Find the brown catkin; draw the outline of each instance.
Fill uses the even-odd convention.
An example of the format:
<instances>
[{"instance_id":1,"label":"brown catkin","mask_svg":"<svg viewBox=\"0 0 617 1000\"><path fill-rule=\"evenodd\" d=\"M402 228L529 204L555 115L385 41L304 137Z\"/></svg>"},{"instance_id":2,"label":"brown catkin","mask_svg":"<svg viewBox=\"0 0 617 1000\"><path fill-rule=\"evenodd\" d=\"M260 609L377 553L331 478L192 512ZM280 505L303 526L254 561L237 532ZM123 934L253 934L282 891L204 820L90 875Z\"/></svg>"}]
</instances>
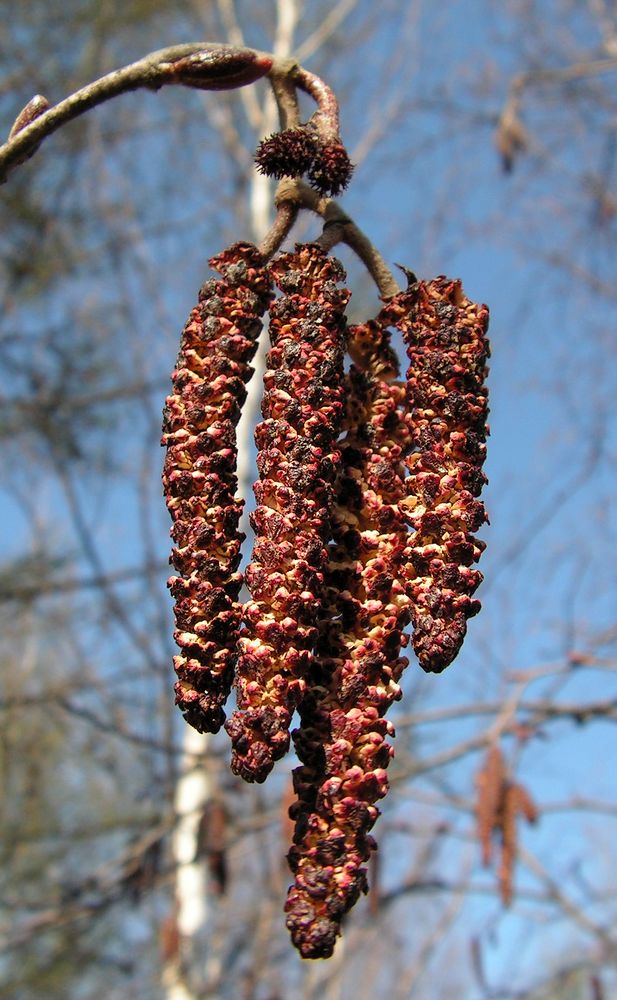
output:
<instances>
[{"instance_id":1,"label":"brown catkin","mask_svg":"<svg viewBox=\"0 0 617 1000\"><path fill-rule=\"evenodd\" d=\"M271 298L270 275L256 247L239 242L209 261L222 278L207 281L183 331L176 367L172 375L173 391L166 401L162 442L167 448L163 479L167 506L173 521L171 561L178 575L170 578L169 587L175 600L176 640L181 652L174 658L176 702L189 723L201 732L218 732L225 719L223 707L231 689L241 615L238 597L242 579L238 572L242 535L238 528L243 502L236 497L236 426L246 394L245 385L253 372L249 364L255 352L263 315Z\"/></svg>"},{"instance_id":2,"label":"brown catkin","mask_svg":"<svg viewBox=\"0 0 617 1000\"><path fill-rule=\"evenodd\" d=\"M501 834L501 853L499 871L499 881L500 893L503 904L507 907L511 904L513 893L513 871L517 853L517 825L516 820L518 809L518 801L517 786L507 781L503 788L498 826Z\"/></svg>"},{"instance_id":3,"label":"brown catkin","mask_svg":"<svg viewBox=\"0 0 617 1000\"><path fill-rule=\"evenodd\" d=\"M485 865L489 864L492 858L493 837L499 837L501 848L498 877L500 894L504 906L510 906L513 894L513 872L518 850L517 816L523 815L530 824L538 820L538 809L525 787L511 779L503 756L498 746L494 744L488 751L481 769L476 778L477 796L476 807L477 829L482 852L482 860Z\"/></svg>"},{"instance_id":4,"label":"brown catkin","mask_svg":"<svg viewBox=\"0 0 617 1000\"><path fill-rule=\"evenodd\" d=\"M294 711L304 695L321 606L327 542L330 538L334 480L340 457L336 443L342 421L345 328L344 310L350 294L337 286L346 277L341 265L313 243L277 257L269 267L283 295L270 308L271 347L264 379L263 420L255 430L260 478L254 488L257 506L250 519L256 535L252 560L245 573L251 596L245 607L236 682L239 709L225 726L232 740L232 769L246 780L262 782L289 746L289 725Z\"/></svg>"},{"instance_id":5,"label":"brown catkin","mask_svg":"<svg viewBox=\"0 0 617 1000\"><path fill-rule=\"evenodd\" d=\"M518 840L517 817L522 814L531 825L537 822L539 814L537 806L523 785L506 780L503 785L500 812L495 825L499 829L501 836L501 855L499 873L500 893L504 906L508 906L512 903L513 891L513 880L514 866L518 852Z\"/></svg>"},{"instance_id":6,"label":"brown catkin","mask_svg":"<svg viewBox=\"0 0 617 1000\"><path fill-rule=\"evenodd\" d=\"M525 817L529 824L534 824L538 821L539 815L539 809L527 790L523 785L517 784L515 787L516 796L517 812Z\"/></svg>"},{"instance_id":7,"label":"brown catkin","mask_svg":"<svg viewBox=\"0 0 617 1000\"><path fill-rule=\"evenodd\" d=\"M494 745L488 750L482 769L478 773L476 781L477 791L476 812L478 835L482 852L482 860L484 865L490 864L492 853L492 834L497 821L501 804L502 790L506 775L506 769L503 756L498 746Z\"/></svg>"},{"instance_id":8,"label":"brown catkin","mask_svg":"<svg viewBox=\"0 0 617 1000\"><path fill-rule=\"evenodd\" d=\"M386 331L373 322L350 330L350 353L364 368L353 367L348 378L347 433L341 444L342 460L338 481L324 600L313 680L300 707L301 727L293 733L296 750L302 763L293 773L297 800L289 811L296 824L289 862L295 878L286 901L287 923L294 943L304 958L322 958L331 955L343 916L366 888L366 864L375 846L369 832L380 812L374 803L387 793L386 769L393 751L386 738L393 735L393 726L382 717L400 693L398 681L407 661L399 656L407 638L402 633L409 620L408 599L399 579L407 529L399 504L403 489L404 457L409 437L405 421L405 387L392 381L398 372Z\"/></svg>"},{"instance_id":9,"label":"brown catkin","mask_svg":"<svg viewBox=\"0 0 617 1000\"><path fill-rule=\"evenodd\" d=\"M487 390L484 384L489 349L487 340L488 310L465 297L459 282L442 277L429 282L413 281L407 290L394 297L383 309L380 320L397 326L403 334L410 363L407 373L408 398L414 449L409 458L406 497L402 502L413 532L407 549L405 570L412 606L413 646L423 669L438 673L452 662L464 641L467 619L479 611L480 603L472 597L483 576L470 566L479 559L485 545L472 535L487 520L483 503L477 499L486 480L482 470L486 449Z\"/></svg>"}]
</instances>

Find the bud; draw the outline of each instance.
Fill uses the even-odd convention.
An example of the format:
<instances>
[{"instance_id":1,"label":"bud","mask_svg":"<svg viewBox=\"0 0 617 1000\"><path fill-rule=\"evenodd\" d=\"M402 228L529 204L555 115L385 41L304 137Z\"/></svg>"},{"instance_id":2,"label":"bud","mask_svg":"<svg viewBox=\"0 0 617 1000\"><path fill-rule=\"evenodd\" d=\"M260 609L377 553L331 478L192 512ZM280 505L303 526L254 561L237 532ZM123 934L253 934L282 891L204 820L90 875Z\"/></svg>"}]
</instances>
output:
<instances>
[{"instance_id":1,"label":"bud","mask_svg":"<svg viewBox=\"0 0 617 1000\"><path fill-rule=\"evenodd\" d=\"M316 130L310 124L285 130L272 135L260 143L255 156L256 165L261 173L279 179L286 177L297 177L306 174L311 185L322 195L338 196L347 186L351 178L353 167L344 146L337 140L323 141Z\"/></svg>"},{"instance_id":2,"label":"bud","mask_svg":"<svg viewBox=\"0 0 617 1000\"><path fill-rule=\"evenodd\" d=\"M42 95L37 94L29 101L21 111L15 120L11 128L8 136L9 140L15 137L18 133L31 124L51 107L49 101ZM36 151L33 148L32 152Z\"/></svg>"},{"instance_id":3,"label":"bud","mask_svg":"<svg viewBox=\"0 0 617 1000\"><path fill-rule=\"evenodd\" d=\"M170 67L173 82L200 89L211 90L221 90L232 89L250 84L257 81L268 73L272 67L273 59L266 54L244 48L219 45L214 45L175 60Z\"/></svg>"},{"instance_id":4,"label":"bud","mask_svg":"<svg viewBox=\"0 0 617 1000\"><path fill-rule=\"evenodd\" d=\"M317 138L314 132L307 127L302 126L295 128L288 129L273 134L261 142L255 154L255 162L260 173L278 179L303 175L311 166L315 158L318 148Z\"/></svg>"}]
</instances>

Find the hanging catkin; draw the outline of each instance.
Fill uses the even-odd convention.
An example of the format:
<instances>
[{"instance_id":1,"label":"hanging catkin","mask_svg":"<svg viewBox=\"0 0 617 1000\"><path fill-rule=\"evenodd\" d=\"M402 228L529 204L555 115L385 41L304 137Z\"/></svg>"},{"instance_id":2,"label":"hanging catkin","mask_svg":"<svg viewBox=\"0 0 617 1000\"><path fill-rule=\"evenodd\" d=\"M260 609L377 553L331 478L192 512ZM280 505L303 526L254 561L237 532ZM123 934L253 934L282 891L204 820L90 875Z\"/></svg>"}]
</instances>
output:
<instances>
[{"instance_id":1,"label":"hanging catkin","mask_svg":"<svg viewBox=\"0 0 617 1000\"><path fill-rule=\"evenodd\" d=\"M283 294L270 308L271 349L268 355L262 411L264 419L256 428L257 462L260 478L254 488L258 506L250 519L255 532L254 552L245 577L252 597L245 606L236 683L239 709L225 726L232 740L232 769L246 780L262 782L276 761L288 750L290 720L305 691L321 604L327 542L330 538L333 483L340 457L336 443L342 421L345 336L344 310L350 293L337 286L346 277L340 264L312 243L275 258L270 269Z\"/></svg>"},{"instance_id":2,"label":"hanging catkin","mask_svg":"<svg viewBox=\"0 0 617 1000\"><path fill-rule=\"evenodd\" d=\"M289 811L296 824L289 862L295 878L286 902L287 922L295 945L307 959L331 955L342 918L366 888L366 864L375 845L368 833L380 813L375 803L388 792L386 769L393 751L387 739L395 730L383 717L393 701L401 697L398 681L407 661L399 656L406 641L403 631L409 620L409 600L400 579L407 529L399 504L403 491L404 457L410 440L405 420L405 387L393 382L398 370L386 330L373 322L350 330L350 353L364 368L353 367L348 378L347 433L341 444L342 460L339 476L323 608L312 683L300 707L301 728L293 733L296 750L302 763L293 773L297 801Z\"/></svg>"},{"instance_id":3,"label":"hanging catkin","mask_svg":"<svg viewBox=\"0 0 617 1000\"><path fill-rule=\"evenodd\" d=\"M381 320L398 327L403 334L410 363L407 373L408 398L414 450L408 459L409 474L406 480L406 498L402 501L412 532L407 548L405 571L412 605L413 647L424 670L438 673L454 660L466 635L467 619L479 612L480 602L471 598L483 577L473 566L486 546L473 535L487 519L483 503L477 499L486 480L481 468L486 454L487 418L486 362L489 352L487 336L488 310L465 297L459 282L440 277L430 282L412 282L407 291L394 297L383 310Z\"/></svg>"},{"instance_id":4,"label":"hanging catkin","mask_svg":"<svg viewBox=\"0 0 617 1000\"><path fill-rule=\"evenodd\" d=\"M238 527L243 504L236 496L236 426L246 394L245 385L253 372L249 364L255 352L263 316L271 297L269 274L255 246L240 242L210 260L210 266L223 276L205 283L182 334L180 351L172 377L173 391L166 401L162 442L167 448L163 479L167 505L173 521L171 561L178 575L171 578L168 585L175 600L176 640L181 652L174 658L176 701L188 722L200 731L217 732L225 720L223 707L231 689L241 614L238 596L242 580L238 570L242 537Z\"/></svg>"}]
</instances>

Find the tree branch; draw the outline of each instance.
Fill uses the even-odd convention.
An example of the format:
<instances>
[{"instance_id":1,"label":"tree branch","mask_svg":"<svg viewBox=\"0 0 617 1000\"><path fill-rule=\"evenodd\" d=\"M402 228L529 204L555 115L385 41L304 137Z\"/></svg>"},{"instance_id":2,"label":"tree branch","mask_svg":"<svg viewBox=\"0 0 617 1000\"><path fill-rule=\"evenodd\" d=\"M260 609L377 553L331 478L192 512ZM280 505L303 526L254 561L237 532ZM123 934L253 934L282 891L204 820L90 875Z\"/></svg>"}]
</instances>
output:
<instances>
[{"instance_id":1,"label":"tree branch","mask_svg":"<svg viewBox=\"0 0 617 1000\"><path fill-rule=\"evenodd\" d=\"M135 62L112 72L87 85L42 113L23 127L18 123L31 103L21 112L12 130L12 136L0 149L0 182L4 182L11 171L35 152L41 141L67 123L94 107L120 94L142 88L156 90L167 84L177 84L209 90L229 89L252 83L269 72L273 64L273 57L267 53L217 43L201 42L170 47L154 52ZM44 99L37 95L37 108Z\"/></svg>"}]
</instances>

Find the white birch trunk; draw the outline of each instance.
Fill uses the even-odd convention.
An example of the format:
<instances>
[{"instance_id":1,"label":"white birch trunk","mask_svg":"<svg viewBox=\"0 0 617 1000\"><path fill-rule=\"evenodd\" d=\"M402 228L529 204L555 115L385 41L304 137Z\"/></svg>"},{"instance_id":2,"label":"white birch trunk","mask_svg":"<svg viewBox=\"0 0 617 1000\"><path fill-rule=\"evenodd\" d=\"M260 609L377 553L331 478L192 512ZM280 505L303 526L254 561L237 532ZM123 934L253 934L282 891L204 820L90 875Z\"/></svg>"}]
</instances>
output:
<instances>
[{"instance_id":1,"label":"white birch trunk","mask_svg":"<svg viewBox=\"0 0 617 1000\"><path fill-rule=\"evenodd\" d=\"M196 1000L197 996L189 984L192 979L190 974L193 963L192 946L196 937L205 926L208 910L205 866L202 859L197 858L197 840L200 818L205 804L212 796L212 781L204 757L208 739L186 724L183 733L183 752L175 794L174 809L177 818L171 844L171 855L175 870L175 919L178 938L176 951L170 957L164 969L163 978L166 1000Z\"/></svg>"},{"instance_id":2,"label":"white birch trunk","mask_svg":"<svg viewBox=\"0 0 617 1000\"><path fill-rule=\"evenodd\" d=\"M204 932L209 913L205 859L196 857L199 822L205 805L215 792L205 759L208 737L198 733L188 725L183 729L183 754L176 789L174 807L177 821L171 845L172 862L175 866L175 898L178 945L177 951L166 963L163 976L166 1000L215 1000L206 990L206 984L216 982L220 974L220 957L215 954L196 954L194 944L205 941ZM241 493L246 496L252 480L251 446L252 430L259 410L266 338L263 338L255 362L255 373L248 387L249 393L238 429L238 480ZM272 181L254 171L251 178L249 198L252 240L257 243L263 238L272 220ZM298 17L298 0L277 0L277 27L273 50L279 56L285 57L291 54ZM248 118L261 139L278 128L276 104L270 93L262 109L257 103L251 88L239 91ZM230 33L230 41L242 44L237 25ZM219 3L228 15L233 14L233 8L223 0Z\"/></svg>"}]
</instances>

